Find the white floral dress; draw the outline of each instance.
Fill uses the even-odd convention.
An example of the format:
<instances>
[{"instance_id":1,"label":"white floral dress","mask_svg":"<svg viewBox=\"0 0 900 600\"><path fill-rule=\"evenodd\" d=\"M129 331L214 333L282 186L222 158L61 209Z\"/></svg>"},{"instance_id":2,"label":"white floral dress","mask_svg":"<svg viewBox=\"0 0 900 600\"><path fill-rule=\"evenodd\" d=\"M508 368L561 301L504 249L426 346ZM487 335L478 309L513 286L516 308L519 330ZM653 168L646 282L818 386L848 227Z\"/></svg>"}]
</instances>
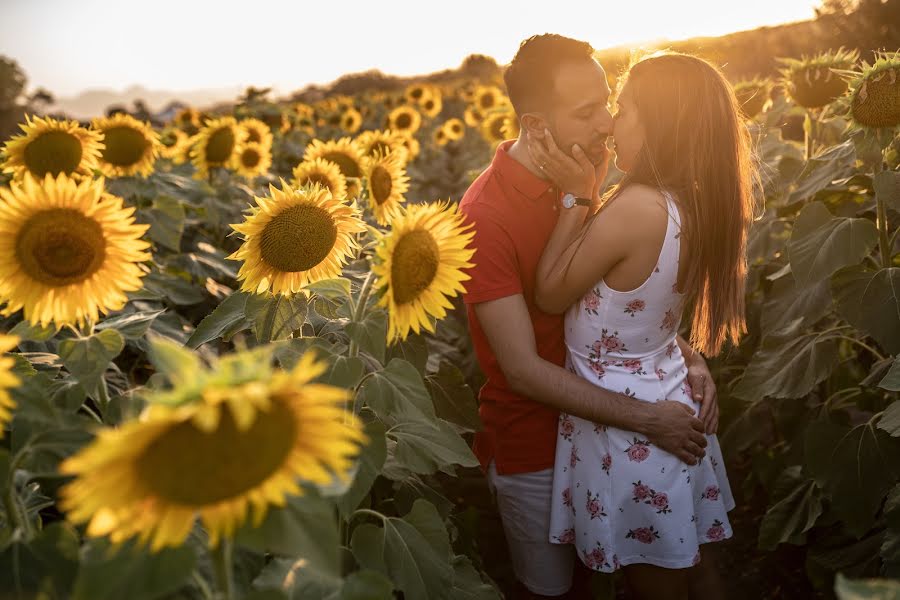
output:
<instances>
[{"instance_id":1,"label":"white floral dress","mask_svg":"<svg viewBox=\"0 0 900 600\"><path fill-rule=\"evenodd\" d=\"M716 435L708 436L705 459L691 467L636 433L600 425L561 412L558 429L550 526L550 542L574 544L579 557L589 568L609 573L626 564L643 563L669 568L687 568L699 562L699 544L727 539L733 534L726 513L735 507ZM692 398L684 359L675 340L685 297L677 292L680 222L677 206L669 194L665 194L669 215L665 239L654 271L639 288L625 293L610 289L602 280L566 313L567 368L597 385L644 401L677 400L700 410Z\"/></svg>"}]
</instances>

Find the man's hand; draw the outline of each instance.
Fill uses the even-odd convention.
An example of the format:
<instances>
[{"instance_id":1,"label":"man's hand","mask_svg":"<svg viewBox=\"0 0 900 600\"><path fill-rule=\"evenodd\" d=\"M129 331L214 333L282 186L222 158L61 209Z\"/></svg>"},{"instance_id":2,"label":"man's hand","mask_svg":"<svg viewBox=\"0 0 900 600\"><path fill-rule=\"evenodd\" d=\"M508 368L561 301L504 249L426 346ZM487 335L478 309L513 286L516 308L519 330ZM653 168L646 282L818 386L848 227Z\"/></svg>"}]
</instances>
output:
<instances>
[{"instance_id":1,"label":"man's hand","mask_svg":"<svg viewBox=\"0 0 900 600\"><path fill-rule=\"evenodd\" d=\"M651 410L650 415L645 424L644 431L650 442L676 456L687 464L694 465L705 456L706 437L703 435L704 429L703 423L694 416L695 411L687 405L677 401L664 400L649 405Z\"/></svg>"},{"instance_id":2,"label":"man's hand","mask_svg":"<svg viewBox=\"0 0 900 600\"><path fill-rule=\"evenodd\" d=\"M695 353L692 359L686 365L688 370L687 381L692 391L693 399L701 405L699 418L703 422L706 433L711 435L717 432L719 413L716 387L708 367L702 355Z\"/></svg>"}]
</instances>

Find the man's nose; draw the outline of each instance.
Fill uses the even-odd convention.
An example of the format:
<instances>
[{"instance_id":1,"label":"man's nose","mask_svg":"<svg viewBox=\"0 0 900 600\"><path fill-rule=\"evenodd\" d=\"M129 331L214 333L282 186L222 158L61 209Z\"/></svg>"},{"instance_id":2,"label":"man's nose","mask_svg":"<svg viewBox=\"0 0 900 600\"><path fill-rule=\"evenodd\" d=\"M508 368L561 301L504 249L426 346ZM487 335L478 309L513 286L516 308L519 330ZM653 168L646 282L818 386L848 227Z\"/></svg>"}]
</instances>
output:
<instances>
[{"instance_id":1,"label":"man's nose","mask_svg":"<svg viewBox=\"0 0 900 600\"><path fill-rule=\"evenodd\" d=\"M613 119L611 114L608 110L604 110L601 114L598 124L598 129L603 132L607 133L611 133L613 128Z\"/></svg>"}]
</instances>

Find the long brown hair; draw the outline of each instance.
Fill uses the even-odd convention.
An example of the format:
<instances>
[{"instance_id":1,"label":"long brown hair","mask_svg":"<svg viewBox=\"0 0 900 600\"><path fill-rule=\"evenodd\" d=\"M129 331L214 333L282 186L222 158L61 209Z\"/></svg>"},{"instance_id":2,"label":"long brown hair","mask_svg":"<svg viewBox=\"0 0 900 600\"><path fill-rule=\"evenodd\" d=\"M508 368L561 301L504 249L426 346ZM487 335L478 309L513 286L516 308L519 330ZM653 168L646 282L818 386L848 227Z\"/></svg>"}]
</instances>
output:
<instances>
[{"instance_id":1,"label":"long brown hair","mask_svg":"<svg viewBox=\"0 0 900 600\"><path fill-rule=\"evenodd\" d=\"M606 201L613 199L631 184L642 184L672 193L682 215L682 234L691 253L684 285L687 303L692 304L691 346L708 356L718 355L727 339L736 344L746 331L744 302L747 271L746 249L748 232L755 208L753 189L758 176L751 155L750 135L743 121L732 87L718 69L703 59L686 54L664 51L633 60L619 89L629 80L634 103L645 132L644 141L633 166L606 196Z\"/></svg>"}]
</instances>

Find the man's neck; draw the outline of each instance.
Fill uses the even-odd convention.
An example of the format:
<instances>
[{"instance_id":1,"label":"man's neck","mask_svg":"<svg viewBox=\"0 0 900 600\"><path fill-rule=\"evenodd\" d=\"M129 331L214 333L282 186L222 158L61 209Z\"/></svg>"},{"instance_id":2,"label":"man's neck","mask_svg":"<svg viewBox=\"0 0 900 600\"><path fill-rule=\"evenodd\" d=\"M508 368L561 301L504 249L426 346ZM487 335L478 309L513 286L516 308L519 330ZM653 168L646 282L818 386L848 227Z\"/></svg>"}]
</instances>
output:
<instances>
[{"instance_id":1,"label":"man's neck","mask_svg":"<svg viewBox=\"0 0 900 600\"><path fill-rule=\"evenodd\" d=\"M520 136L507 150L507 154L512 158L527 168L532 173L539 178L545 180L549 181L545 174L541 171L531 158L526 145L526 141Z\"/></svg>"}]
</instances>

